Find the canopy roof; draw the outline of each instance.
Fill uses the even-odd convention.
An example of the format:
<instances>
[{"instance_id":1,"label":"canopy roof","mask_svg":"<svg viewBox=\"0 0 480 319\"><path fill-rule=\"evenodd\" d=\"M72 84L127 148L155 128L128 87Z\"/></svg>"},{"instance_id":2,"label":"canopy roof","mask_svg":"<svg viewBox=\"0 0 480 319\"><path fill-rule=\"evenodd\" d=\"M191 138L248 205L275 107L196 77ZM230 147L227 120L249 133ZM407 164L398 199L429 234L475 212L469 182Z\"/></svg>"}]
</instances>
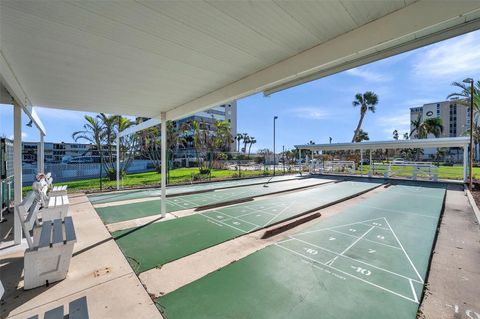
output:
<instances>
[{"instance_id":1,"label":"canopy roof","mask_svg":"<svg viewBox=\"0 0 480 319\"><path fill-rule=\"evenodd\" d=\"M377 1L373 0L309 1L167 1L131 0L113 1L1 0L0 5L0 79L19 103L65 109L154 117L165 111L168 119L176 119L210 107L262 91L268 94L281 89L480 28L480 2L463 0L446 2L403 0Z\"/></svg>"},{"instance_id":2,"label":"canopy roof","mask_svg":"<svg viewBox=\"0 0 480 319\"><path fill-rule=\"evenodd\" d=\"M469 137L455 137L451 138L439 138L423 139L401 140L379 141L367 141L359 143L344 143L322 144L295 145L295 148L303 150L322 151L352 150L365 150L388 149L415 148L430 148L453 147L467 147L469 144Z\"/></svg>"}]
</instances>

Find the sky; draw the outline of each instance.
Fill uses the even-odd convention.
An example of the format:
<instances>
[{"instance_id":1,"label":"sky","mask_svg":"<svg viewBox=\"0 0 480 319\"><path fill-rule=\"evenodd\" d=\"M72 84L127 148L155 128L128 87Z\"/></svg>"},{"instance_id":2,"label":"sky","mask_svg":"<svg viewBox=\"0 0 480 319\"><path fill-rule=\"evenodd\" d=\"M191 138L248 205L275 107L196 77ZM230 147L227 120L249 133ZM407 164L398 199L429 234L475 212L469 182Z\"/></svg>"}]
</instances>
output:
<instances>
[{"instance_id":1,"label":"sky","mask_svg":"<svg viewBox=\"0 0 480 319\"><path fill-rule=\"evenodd\" d=\"M351 106L355 94L373 91L380 97L376 112L367 114L362 126L363 130L369 133L370 140L391 140L393 130L398 130L401 135L409 131L410 123L409 108L432 102L442 101L455 90L450 83L454 81L461 81L468 77L480 79L480 30L346 71L311 82L265 97L261 93L238 100L238 133L247 133L258 141L252 148L252 152L264 148L273 148L273 116L279 116L276 125L276 143L278 152L284 145L287 150L297 144L304 144L313 141L317 143L328 143L331 136L333 143L350 142L360 116L360 110ZM47 130L46 142L73 142L71 135L74 131L81 130L84 123L84 115L90 113L41 108L36 109ZM13 138L13 110L11 106L0 105L0 136ZM23 141L38 141L38 130L22 125ZM22 122L28 123L25 117Z\"/></svg>"}]
</instances>

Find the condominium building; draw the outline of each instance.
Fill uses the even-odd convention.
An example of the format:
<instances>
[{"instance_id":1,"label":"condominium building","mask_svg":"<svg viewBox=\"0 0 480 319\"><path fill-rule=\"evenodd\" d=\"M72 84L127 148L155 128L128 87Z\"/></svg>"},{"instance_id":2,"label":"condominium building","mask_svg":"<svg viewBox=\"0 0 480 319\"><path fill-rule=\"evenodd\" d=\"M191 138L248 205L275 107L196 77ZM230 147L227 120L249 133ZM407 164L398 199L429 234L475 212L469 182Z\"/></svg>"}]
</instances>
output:
<instances>
[{"instance_id":1,"label":"condominium building","mask_svg":"<svg viewBox=\"0 0 480 319\"><path fill-rule=\"evenodd\" d=\"M439 118L442 120L443 130L439 137L457 137L465 135L469 129L470 123L470 109L464 102L457 100L449 100L424 104L423 106L410 108L410 120L415 121L420 118L423 121L430 118ZM450 160L456 161L461 160L460 150L452 149L449 153ZM424 158L431 158L436 154L437 150L435 149L424 149ZM434 138L433 134L429 134L426 138ZM417 138L415 133L410 137L413 139ZM413 126L411 124L411 130L413 130Z\"/></svg>"},{"instance_id":2,"label":"condominium building","mask_svg":"<svg viewBox=\"0 0 480 319\"><path fill-rule=\"evenodd\" d=\"M82 156L82 162L95 162L95 156L98 156L97 147L91 144L67 143L62 142L58 143L44 142L44 154L46 163L59 163L68 161ZM22 142L22 161L25 163L32 163L37 162L38 142ZM113 148L115 151L115 144Z\"/></svg>"},{"instance_id":3,"label":"condominium building","mask_svg":"<svg viewBox=\"0 0 480 319\"><path fill-rule=\"evenodd\" d=\"M230 125L232 140L237 133L237 101L233 101L228 103L214 107L204 111L196 113L190 116L174 121L175 126L179 131L186 123L190 123L194 121L201 123L203 129L212 132L215 130L215 121L227 121ZM189 161L195 161L196 159L195 149L193 144L193 140L188 138L191 133L186 132L184 136L187 141L181 145L177 145L174 156L174 160L179 164L183 166L188 166ZM230 146L230 152L236 151L236 143L233 141ZM142 118L143 122L149 118Z\"/></svg>"},{"instance_id":4,"label":"condominium building","mask_svg":"<svg viewBox=\"0 0 480 319\"><path fill-rule=\"evenodd\" d=\"M468 131L470 124L470 108L458 101L447 101L443 101L425 104L419 107L414 107L410 109L410 117L411 121L417 120L420 115L422 120L438 117L442 119L444 129L440 137L456 137L464 135L466 131ZM411 138L416 138L413 134ZM431 134L428 138L433 138Z\"/></svg>"}]
</instances>

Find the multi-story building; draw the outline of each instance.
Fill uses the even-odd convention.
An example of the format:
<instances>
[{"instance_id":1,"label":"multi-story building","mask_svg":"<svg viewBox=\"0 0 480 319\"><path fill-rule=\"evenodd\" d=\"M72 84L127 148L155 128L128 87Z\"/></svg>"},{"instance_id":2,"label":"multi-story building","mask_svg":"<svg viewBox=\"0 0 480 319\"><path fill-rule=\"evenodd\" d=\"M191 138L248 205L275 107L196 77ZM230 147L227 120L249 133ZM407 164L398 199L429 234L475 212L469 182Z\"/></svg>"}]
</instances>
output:
<instances>
[{"instance_id":1,"label":"multi-story building","mask_svg":"<svg viewBox=\"0 0 480 319\"><path fill-rule=\"evenodd\" d=\"M455 137L462 136L469 130L470 122L470 108L460 101L450 100L424 104L423 106L410 108L410 120L415 121L420 117L422 121L431 118L441 118L443 126L443 131L439 137ZM436 153L436 149L424 149L424 157L430 157ZM450 153L454 152L456 154L450 154L451 156L455 155L456 158L458 154L455 150L451 150ZM426 138L434 138L433 134L429 134ZM411 138L416 138L414 133Z\"/></svg>"},{"instance_id":2,"label":"multi-story building","mask_svg":"<svg viewBox=\"0 0 480 319\"><path fill-rule=\"evenodd\" d=\"M458 101L440 101L442 102L428 103L420 107L415 107L410 109L410 121L417 120L420 115L422 120L438 117L442 119L444 129L440 137L455 137L464 135L466 131L468 131L470 123L470 108ZM432 135L427 138L433 137Z\"/></svg>"},{"instance_id":3,"label":"multi-story building","mask_svg":"<svg viewBox=\"0 0 480 319\"><path fill-rule=\"evenodd\" d=\"M44 154L46 163L59 163L77 157L93 156L98 155L98 153L95 146L91 144L67 143L62 142L58 143L44 142ZM22 159L24 163L30 163L37 162L37 158L38 142L22 142ZM115 151L115 144L113 148Z\"/></svg>"},{"instance_id":4,"label":"multi-story building","mask_svg":"<svg viewBox=\"0 0 480 319\"><path fill-rule=\"evenodd\" d=\"M236 101L232 101L232 102L217 106L214 107L205 111L199 112L185 118L177 120L174 123L175 127L179 130L187 123L194 121L202 122L202 129L213 132L215 129L215 121L226 121L230 123L231 133L232 137L236 136L237 132L237 105ZM187 142L181 145L177 145L174 156L176 162L181 163L182 166L188 165L188 161L195 161L196 159L195 149L192 141L187 136ZM236 143L233 141L230 146L230 151L232 152L236 151ZM142 118L143 122L149 118Z\"/></svg>"}]
</instances>

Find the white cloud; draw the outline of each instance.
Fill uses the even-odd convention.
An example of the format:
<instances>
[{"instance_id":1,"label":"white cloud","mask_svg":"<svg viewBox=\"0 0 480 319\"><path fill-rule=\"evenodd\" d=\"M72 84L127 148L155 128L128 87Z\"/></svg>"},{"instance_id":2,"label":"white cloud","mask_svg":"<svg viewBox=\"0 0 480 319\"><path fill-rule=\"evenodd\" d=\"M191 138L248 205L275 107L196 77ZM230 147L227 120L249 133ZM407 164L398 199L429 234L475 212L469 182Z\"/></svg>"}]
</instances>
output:
<instances>
[{"instance_id":1,"label":"white cloud","mask_svg":"<svg viewBox=\"0 0 480 319\"><path fill-rule=\"evenodd\" d=\"M306 119L321 120L326 119L330 117L330 113L318 107L298 107L288 111L288 114L289 113L298 118Z\"/></svg>"},{"instance_id":2,"label":"white cloud","mask_svg":"<svg viewBox=\"0 0 480 319\"><path fill-rule=\"evenodd\" d=\"M367 70L364 68L355 68L345 71L348 74L354 76L359 77L369 82L382 82L391 81L392 77L388 76L388 75L377 72L371 71L372 70Z\"/></svg>"},{"instance_id":3,"label":"white cloud","mask_svg":"<svg viewBox=\"0 0 480 319\"><path fill-rule=\"evenodd\" d=\"M394 129L398 131L401 139L405 132L410 132L410 114L408 110L403 111L395 114L383 116L376 118L376 125L381 128L382 132L384 132L387 139L392 139Z\"/></svg>"},{"instance_id":4,"label":"white cloud","mask_svg":"<svg viewBox=\"0 0 480 319\"><path fill-rule=\"evenodd\" d=\"M480 63L478 63L480 59L480 33L473 32L460 37L444 41L434 45L430 46L426 49L421 51L413 65L413 71L416 76L424 78L429 78L450 77L454 81L456 76L463 76L468 75L473 76L471 73L480 72Z\"/></svg>"}]
</instances>

